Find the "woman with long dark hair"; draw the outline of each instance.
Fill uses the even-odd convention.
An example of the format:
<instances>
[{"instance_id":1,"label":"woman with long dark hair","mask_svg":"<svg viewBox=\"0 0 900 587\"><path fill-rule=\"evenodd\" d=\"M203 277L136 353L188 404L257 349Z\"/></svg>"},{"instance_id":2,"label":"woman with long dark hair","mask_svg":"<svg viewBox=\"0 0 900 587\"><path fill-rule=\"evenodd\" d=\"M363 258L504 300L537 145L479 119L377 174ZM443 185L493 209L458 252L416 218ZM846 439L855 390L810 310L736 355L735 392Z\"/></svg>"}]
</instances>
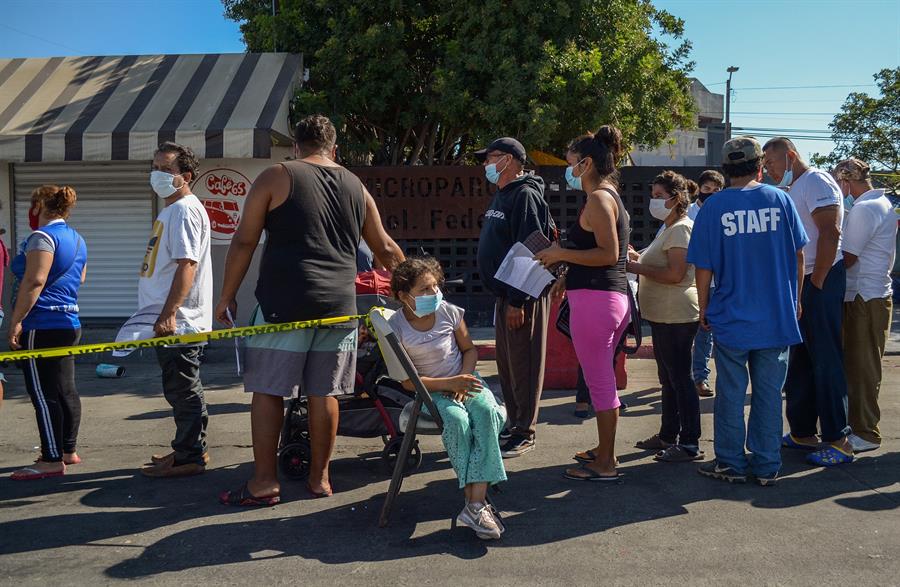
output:
<instances>
[{"instance_id":1,"label":"woman with long dark hair","mask_svg":"<svg viewBox=\"0 0 900 587\"><path fill-rule=\"evenodd\" d=\"M598 445L574 456L583 466L566 470L565 478L582 481L616 481L619 475L616 469L615 446L619 401L616 389L613 361L616 346L628 324L629 308L625 267L629 237L629 216L618 193L616 165L622 153L622 137L617 127L606 125L594 133L575 138L565 155L569 165L565 177L571 188L586 192L585 203L576 222L568 228L568 248L564 249L555 245L537 254L536 258L546 266L562 263L567 264L567 272L554 287L554 296L567 295L571 314L570 328L573 342L589 390L598 428Z\"/></svg>"}]
</instances>

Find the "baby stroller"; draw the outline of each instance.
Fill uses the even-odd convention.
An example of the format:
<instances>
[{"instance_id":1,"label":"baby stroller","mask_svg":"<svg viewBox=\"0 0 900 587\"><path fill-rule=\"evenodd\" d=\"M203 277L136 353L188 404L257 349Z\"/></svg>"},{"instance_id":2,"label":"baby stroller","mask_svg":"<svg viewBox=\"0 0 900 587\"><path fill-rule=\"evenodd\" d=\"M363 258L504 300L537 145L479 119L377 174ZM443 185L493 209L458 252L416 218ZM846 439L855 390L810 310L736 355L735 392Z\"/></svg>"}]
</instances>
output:
<instances>
[{"instance_id":1,"label":"baby stroller","mask_svg":"<svg viewBox=\"0 0 900 587\"><path fill-rule=\"evenodd\" d=\"M363 322L359 328L356 383L353 395L338 396L340 415L337 435L360 438L382 438L384 445L381 457L386 472L390 473L394 468L403 438L399 422L400 415L406 405L414 400L415 393L404 389L400 383L387 378L387 368L374 337ZM293 479L305 479L308 473L311 451L308 424L308 403L305 397L291 398L287 407L279 445L279 468L285 477ZM380 270L359 273L356 280L357 308L359 314L366 314L374 307L399 308L397 302L390 297L390 273ZM416 441L406 464L406 471L417 469L422 463L422 453Z\"/></svg>"}]
</instances>

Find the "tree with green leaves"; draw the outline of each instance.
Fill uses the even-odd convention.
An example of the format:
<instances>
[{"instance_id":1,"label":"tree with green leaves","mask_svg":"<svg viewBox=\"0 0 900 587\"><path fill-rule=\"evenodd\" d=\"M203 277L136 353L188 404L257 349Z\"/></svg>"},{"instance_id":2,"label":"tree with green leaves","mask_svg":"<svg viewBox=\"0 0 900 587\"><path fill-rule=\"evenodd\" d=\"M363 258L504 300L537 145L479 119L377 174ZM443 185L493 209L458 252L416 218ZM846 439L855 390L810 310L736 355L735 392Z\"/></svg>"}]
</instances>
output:
<instances>
[{"instance_id":1,"label":"tree with green leaves","mask_svg":"<svg viewBox=\"0 0 900 587\"><path fill-rule=\"evenodd\" d=\"M239 22L248 50L302 52L311 77L294 99L296 113L322 112L331 116L340 130L342 154L357 163L423 165L464 163L468 152L497 136L516 136L529 148L561 153L571 138L608 122L618 125L629 143L659 145L674 128L688 128L694 125L694 107L688 78L690 43L683 39L684 21L654 7L650 0L521 0L445 1L279 0L274 14L271 0L223 0L228 17Z\"/></svg>"},{"instance_id":2,"label":"tree with green leaves","mask_svg":"<svg viewBox=\"0 0 900 587\"><path fill-rule=\"evenodd\" d=\"M855 157L869 163L876 182L895 190L900 189L900 67L893 69L884 69L874 75L881 97L874 97L862 92L853 92L848 96L841 109L829 125L836 148L828 155L815 154L812 158L814 164L824 167L831 167L838 162L849 157Z\"/></svg>"}]
</instances>

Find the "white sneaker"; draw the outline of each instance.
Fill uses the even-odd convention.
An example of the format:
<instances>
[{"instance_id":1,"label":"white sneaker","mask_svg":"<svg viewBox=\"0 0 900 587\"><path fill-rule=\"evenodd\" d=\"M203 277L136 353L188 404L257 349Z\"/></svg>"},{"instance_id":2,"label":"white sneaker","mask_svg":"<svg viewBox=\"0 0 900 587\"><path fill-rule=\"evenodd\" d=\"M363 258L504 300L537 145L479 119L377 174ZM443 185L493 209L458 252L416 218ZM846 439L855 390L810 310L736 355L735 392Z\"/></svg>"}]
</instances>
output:
<instances>
[{"instance_id":1,"label":"white sneaker","mask_svg":"<svg viewBox=\"0 0 900 587\"><path fill-rule=\"evenodd\" d=\"M870 442L852 433L848 436L848 440L855 454L875 450L880 448L880 444Z\"/></svg>"},{"instance_id":2,"label":"white sneaker","mask_svg":"<svg viewBox=\"0 0 900 587\"><path fill-rule=\"evenodd\" d=\"M494 505L489 503L487 507L488 507L489 511L502 536L506 529L501 517L498 511L494 506Z\"/></svg>"},{"instance_id":3,"label":"white sneaker","mask_svg":"<svg viewBox=\"0 0 900 587\"><path fill-rule=\"evenodd\" d=\"M456 518L457 524L467 527L475 531L477 537L483 540L500 539L501 531L490 510L490 507L483 503L468 503Z\"/></svg>"}]
</instances>

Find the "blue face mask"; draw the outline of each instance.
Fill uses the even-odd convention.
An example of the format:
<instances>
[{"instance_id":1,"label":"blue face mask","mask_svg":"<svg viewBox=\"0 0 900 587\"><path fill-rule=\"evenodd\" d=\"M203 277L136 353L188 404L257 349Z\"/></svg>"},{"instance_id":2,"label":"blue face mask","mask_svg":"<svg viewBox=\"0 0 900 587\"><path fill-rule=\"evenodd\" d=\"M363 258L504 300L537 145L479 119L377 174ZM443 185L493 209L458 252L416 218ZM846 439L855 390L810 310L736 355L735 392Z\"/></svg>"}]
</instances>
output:
<instances>
[{"instance_id":1,"label":"blue face mask","mask_svg":"<svg viewBox=\"0 0 900 587\"><path fill-rule=\"evenodd\" d=\"M443 300L443 295L440 289L438 289L436 294L415 297L415 309L413 309L414 314L420 318L435 313L440 306Z\"/></svg>"},{"instance_id":2,"label":"blue face mask","mask_svg":"<svg viewBox=\"0 0 900 587\"><path fill-rule=\"evenodd\" d=\"M497 165L494 163L485 166L485 172L486 178L490 183L495 184L499 182L501 174L505 170L509 163L501 170L497 171Z\"/></svg>"},{"instance_id":3,"label":"blue face mask","mask_svg":"<svg viewBox=\"0 0 900 587\"><path fill-rule=\"evenodd\" d=\"M586 159L583 159L574 166L570 166L566 168L565 174L565 178L567 183L572 189L582 191L583 189L581 176L574 176L574 167L579 165Z\"/></svg>"},{"instance_id":4,"label":"blue face mask","mask_svg":"<svg viewBox=\"0 0 900 587\"><path fill-rule=\"evenodd\" d=\"M790 186L793 181L793 172L790 160L786 153L786 170L784 175L781 181L777 185L777 187L782 188Z\"/></svg>"},{"instance_id":5,"label":"blue face mask","mask_svg":"<svg viewBox=\"0 0 900 587\"><path fill-rule=\"evenodd\" d=\"M844 199L845 210L849 210L853 207L855 200L852 195L848 194Z\"/></svg>"}]
</instances>

